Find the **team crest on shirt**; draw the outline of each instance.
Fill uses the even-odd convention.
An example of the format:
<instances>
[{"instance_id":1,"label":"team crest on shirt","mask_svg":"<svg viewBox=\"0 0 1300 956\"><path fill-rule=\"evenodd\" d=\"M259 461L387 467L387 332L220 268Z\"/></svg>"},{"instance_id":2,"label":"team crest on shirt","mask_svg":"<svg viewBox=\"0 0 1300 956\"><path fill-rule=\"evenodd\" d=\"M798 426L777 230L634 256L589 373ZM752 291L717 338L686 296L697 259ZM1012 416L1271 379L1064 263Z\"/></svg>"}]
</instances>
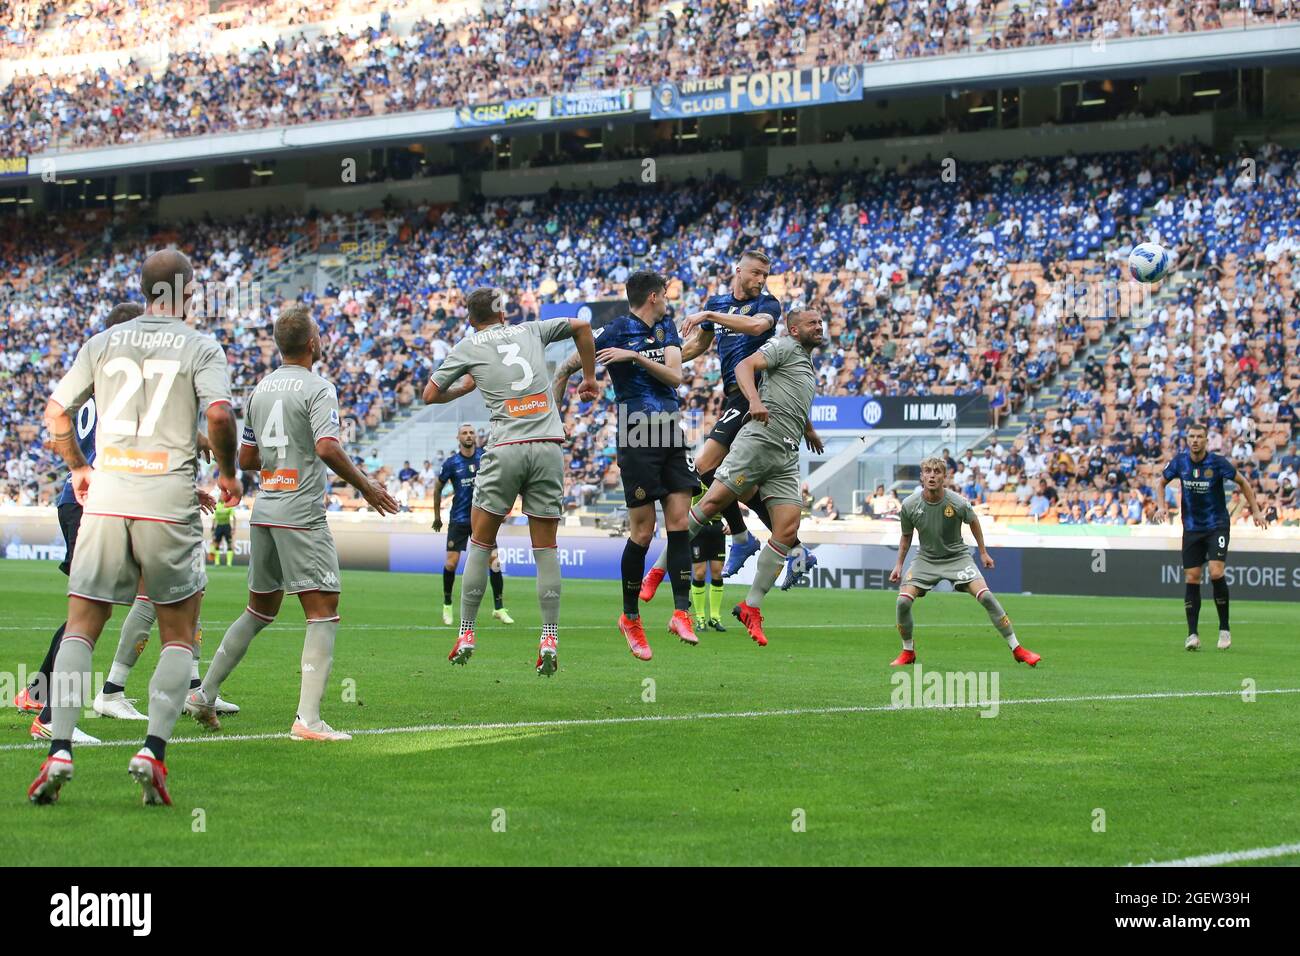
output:
<instances>
[{"instance_id":1,"label":"team crest on shirt","mask_svg":"<svg viewBox=\"0 0 1300 956\"><path fill-rule=\"evenodd\" d=\"M638 486L634 491L634 496L639 500L644 500L646 497L646 492L644 488Z\"/></svg>"},{"instance_id":2,"label":"team crest on shirt","mask_svg":"<svg viewBox=\"0 0 1300 956\"><path fill-rule=\"evenodd\" d=\"M657 326L655 329L655 340L662 345L665 339L665 333L662 326Z\"/></svg>"},{"instance_id":3,"label":"team crest on shirt","mask_svg":"<svg viewBox=\"0 0 1300 956\"><path fill-rule=\"evenodd\" d=\"M947 518L953 518L955 515L955 511L951 505L947 505L944 510L944 516Z\"/></svg>"}]
</instances>

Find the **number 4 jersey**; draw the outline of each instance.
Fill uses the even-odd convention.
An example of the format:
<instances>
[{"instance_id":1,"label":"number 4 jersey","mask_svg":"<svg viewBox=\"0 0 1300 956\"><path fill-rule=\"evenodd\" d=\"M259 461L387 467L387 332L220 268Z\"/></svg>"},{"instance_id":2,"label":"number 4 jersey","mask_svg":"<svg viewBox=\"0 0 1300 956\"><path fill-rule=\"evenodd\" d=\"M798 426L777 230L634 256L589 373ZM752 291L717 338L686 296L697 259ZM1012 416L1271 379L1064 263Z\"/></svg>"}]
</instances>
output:
<instances>
[{"instance_id":1,"label":"number 4 jersey","mask_svg":"<svg viewBox=\"0 0 1300 956\"><path fill-rule=\"evenodd\" d=\"M196 423L200 412L218 402L230 403L231 391L225 352L214 339L171 317L145 315L94 335L79 351L71 368L55 389L52 398L67 410L78 407L93 395L97 412L95 470L85 508L86 514L148 519L176 523L187 522L198 513L194 482L197 472Z\"/></svg>"},{"instance_id":2,"label":"number 4 jersey","mask_svg":"<svg viewBox=\"0 0 1300 956\"><path fill-rule=\"evenodd\" d=\"M322 439L339 440L340 420L336 391L330 383L306 368L285 364L268 375L255 388L248 402L242 443L257 447L261 463L260 492L255 501L250 524L306 530L322 522L325 516L324 498L327 490L327 469L316 453L316 442Z\"/></svg>"},{"instance_id":3,"label":"number 4 jersey","mask_svg":"<svg viewBox=\"0 0 1300 956\"><path fill-rule=\"evenodd\" d=\"M562 441L564 437L562 426L551 396L544 351L546 344L572 337L569 319L529 321L514 325L494 325L480 330L458 342L431 377L440 390L448 389L468 373L472 376L491 413L491 440L488 447L528 441Z\"/></svg>"}]
</instances>

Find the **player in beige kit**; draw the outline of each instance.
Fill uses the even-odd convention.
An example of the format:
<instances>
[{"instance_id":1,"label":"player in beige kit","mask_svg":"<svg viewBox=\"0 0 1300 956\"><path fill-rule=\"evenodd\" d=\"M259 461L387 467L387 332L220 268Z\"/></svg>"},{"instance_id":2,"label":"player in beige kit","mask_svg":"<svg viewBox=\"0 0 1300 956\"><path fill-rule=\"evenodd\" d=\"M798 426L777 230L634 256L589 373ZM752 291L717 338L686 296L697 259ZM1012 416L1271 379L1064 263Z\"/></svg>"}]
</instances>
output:
<instances>
[{"instance_id":1,"label":"player in beige kit","mask_svg":"<svg viewBox=\"0 0 1300 956\"><path fill-rule=\"evenodd\" d=\"M901 537L897 562L890 576L891 583L902 583L896 605L898 629L903 641L903 651L891 664L900 667L915 662L912 610L914 601L945 580L972 595L986 610L993 625L1007 642L1016 660L1035 667L1041 659L1039 655L1020 645L1008 616L977 568L962 537L962 525L970 525L984 568L992 570L996 564L986 549L978 516L966 498L944 487L948 469L942 458L927 458L921 462L921 486L903 501L900 512ZM914 531L920 536L920 550L904 577L903 569Z\"/></svg>"},{"instance_id":2,"label":"player in beige kit","mask_svg":"<svg viewBox=\"0 0 1300 956\"><path fill-rule=\"evenodd\" d=\"M311 370L323 352L318 328L305 306L287 308L276 320L273 333L284 363L258 383L249 400L239 458L242 470L260 470L261 487L250 520L249 602L245 611L228 629L199 688L190 694L185 708L205 727L221 728L213 706L222 683L242 659L254 637L275 619L285 593L298 595L308 627L302 656L300 701L291 732L293 740L348 741L351 735L332 729L320 716L320 706L330 672L337 629L340 584L337 551L327 523L324 501L328 488L326 465L356 489L379 514L395 514L399 507L383 487L362 473L344 451L340 441L340 418L335 387Z\"/></svg>"},{"instance_id":3,"label":"player in beige kit","mask_svg":"<svg viewBox=\"0 0 1300 956\"><path fill-rule=\"evenodd\" d=\"M557 668L558 613L561 587L556 533L562 513L564 460L560 445L565 435L550 392L544 349L548 343L572 337L582 358L583 379L578 392L587 401L599 395L595 380L594 340L588 322L574 318L506 324L504 292L484 287L470 293L466 302L474 333L456 344L423 391L425 403L446 403L477 387L491 412L491 434L474 486L469 553L463 577L459 636L448 659L454 664L465 664L474 650L474 624L486 585L489 556L496 545L499 527L521 494L529 525L537 576L537 590L542 616L542 633L536 670L539 675L551 676Z\"/></svg>"},{"instance_id":4,"label":"player in beige kit","mask_svg":"<svg viewBox=\"0 0 1300 956\"><path fill-rule=\"evenodd\" d=\"M242 488L235 476L235 421L230 405L230 384L225 354L215 340L184 324L197 288L188 258L174 250L162 250L147 258L140 277L147 310L135 319L99 333L85 344L48 402L45 417L52 444L71 469L73 490L85 509L70 574L68 623L52 670L52 749L28 795L34 803L52 803L72 775L71 738L80 710L89 703L91 654L114 604L132 605L138 581L156 608L163 649L151 683L146 745L129 761L128 770L141 785L145 804L171 804L166 784L165 748L187 694L201 592L206 584L202 531L195 485L198 414L205 410L209 441L219 466L218 484L226 504L238 504ZM79 451L67 409L77 407L93 393L99 413L95 466L92 471Z\"/></svg>"}]
</instances>

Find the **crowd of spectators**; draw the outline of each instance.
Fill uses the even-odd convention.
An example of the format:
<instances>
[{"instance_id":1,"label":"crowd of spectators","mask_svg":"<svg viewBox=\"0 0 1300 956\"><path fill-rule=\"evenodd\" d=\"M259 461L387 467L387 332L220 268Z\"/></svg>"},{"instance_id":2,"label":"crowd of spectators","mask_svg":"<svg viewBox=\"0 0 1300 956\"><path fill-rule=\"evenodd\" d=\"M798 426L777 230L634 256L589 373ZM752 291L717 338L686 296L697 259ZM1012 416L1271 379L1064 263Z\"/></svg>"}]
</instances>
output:
<instances>
[{"instance_id":1,"label":"crowd of spectators","mask_svg":"<svg viewBox=\"0 0 1300 956\"><path fill-rule=\"evenodd\" d=\"M511 322L536 318L545 303L577 303L619 296L628 272L646 263L667 274L674 313L684 317L725 286L734 259L747 247L765 248L775 261L769 288L788 308L816 307L828 316L828 341L818 357L818 390L825 395L987 395L1001 417L1041 394L1013 453L1026 460L962 473L960 489L993 508L1012 503L1019 478L1049 477L1060 494L1129 494L1137 475L1172 452L1191 419L1209 421L1212 442L1284 496L1277 456L1294 432L1300 304L1290 276L1300 245L1291 239L1300 156L1268 147L1260 151L1259 182L1239 181L1236 160L1193 145L1140 152L966 165L961 184L942 183L936 163L921 162L829 173L805 171L744 186L724 179L587 193L482 200L455 207L414 206L356 214L276 216L160 227L148 221L28 222L0 244L0 295L9 320L0 332L0 442L13 496L39 497L42 476L58 476L35 433L45 393L110 306L131 292L144 251L172 240L192 254L202 282L238 292L259 280L295 242L319 243L354 219L369 219L384 241L380 268L353 281L302 294L325 334L325 374L338 386L344 414L358 439L407 405L465 328L462 292L489 283L506 289ZM1113 297L1129 247L1154 230L1206 251L1186 282L1139 313ZM570 406L569 505L589 504L617 482L609 390L602 401ZM278 303L244 299L238 313L203 316L227 348L239 397L276 362L268 326ZM699 435L718 414L720 368L714 351L689 365L681 390L688 426ZM1110 352L1074 361L1081 347L1104 340ZM1166 223L1158 208L1172 201L1178 223ZM1105 294L1074 296L1076 282Z\"/></svg>"},{"instance_id":2,"label":"crowd of spectators","mask_svg":"<svg viewBox=\"0 0 1300 956\"><path fill-rule=\"evenodd\" d=\"M770 69L864 63L981 50L1273 23L1294 17L1296 0L1037 0L1023 3L1004 0L789 0L752 4L731 0L705 0L678 8L661 0L512 0L464 6L414 0L317 0L227 4L211 14L202 0L0 0L0 59L121 50L121 65L88 64L58 75L26 71L0 90L0 155L32 155L53 147L76 148L505 100L589 88L613 89ZM268 28L261 39L222 44L217 33L253 24ZM324 34L302 32L303 24L329 19L345 24ZM150 60L143 45L167 39L165 61Z\"/></svg>"}]
</instances>

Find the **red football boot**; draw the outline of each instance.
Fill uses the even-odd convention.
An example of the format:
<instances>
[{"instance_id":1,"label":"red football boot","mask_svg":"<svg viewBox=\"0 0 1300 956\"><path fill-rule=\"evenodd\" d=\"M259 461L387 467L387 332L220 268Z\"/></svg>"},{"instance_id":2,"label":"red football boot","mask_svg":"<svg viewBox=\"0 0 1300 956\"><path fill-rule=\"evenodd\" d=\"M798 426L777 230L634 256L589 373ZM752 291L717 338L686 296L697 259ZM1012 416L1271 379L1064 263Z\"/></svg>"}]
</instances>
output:
<instances>
[{"instance_id":1,"label":"red football boot","mask_svg":"<svg viewBox=\"0 0 1300 956\"><path fill-rule=\"evenodd\" d=\"M665 569L654 567L644 575L639 594L640 601L648 603L653 600L658 588L665 576Z\"/></svg>"},{"instance_id":2,"label":"red football boot","mask_svg":"<svg viewBox=\"0 0 1300 956\"><path fill-rule=\"evenodd\" d=\"M767 646L767 639L762 628L763 620L759 609L749 606L746 602L742 602L734 607L732 613L747 629L752 639L761 647Z\"/></svg>"},{"instance_id":3,"label":"red football boot","mask_svg":"<svg viewBox=\"0 0 1300 956\"><path fill-rule=\"evenodd\" d=\"M890 666L903 666L915 663L916 659L915 651L904 649L897 658L892 661Z\"/></svg>"},{"instance_id":4,"label":"red football boot","mask_svg":"<svg viewBox=\"0 0 1300 956\"><path fill-rule=\"evenodd\" d=\"M29 801L38 804L51 804L57 801L61 787L73 778L73 765L70 752L61 749L58 753L48 756L43 763L37 777L28 790Z\"/></svg>"},{"instance_id":5,"label":"red football boot","mask_svg":"<svg viewBox=\"0 0 1300 956\"><path fill-rule=\"evenodd\" d=\"M128 773L141 785L144 805L173 805L166 785L167 770L163 762L156 759L148 748L142 748L128 763Z\"/></svg>"},{"instance_id":6,"label":"red football boot","mask_svg":"<svg viewBox=\"0 0 1300 956\"><path fill-rule=\"evenodd\" d=\"M690 615L687 611L676 609L668 625L668 631L676 635L685 643L695 647L699 642L694 630Z\"/></svg>"},{"instance_id":7,"label":"red football boot","mask_svg":"<svg viewBox=\"0 0 1300 956\"><path fill-rule=\"evenodd\" d=\"M1013 652L1013 656L1017 662L1025 663L1032 667L1037 665L1041 661L1041 656L1033 652L1022 646L1018 646Z\"/></svg>"},{"instance_id":8,"label":"red football boot","mask_svg":"<svg viewBox=\"0 0 1300 956\"><path fill-rule=\"evenodd\" d=\"M653 655L640 617L630 620L625 614L620 616L618 623L618 627L627 641L631 653L640 660L649 661Z\"/></svg>"},{"instance_id":9,"label":"red football boot","mask_svg":"<svg viewBox=\"0 0 1300 956\"><path fill-rule=\"evenodd\" d=\"M14 699L14 705L19 711L26 712L40 713L44 706L39 702L32 698L29 688L24 687Z\"/></svg>"},{"instance_id":10,"label":"red football boot","mask_svg":"<svg viewBox=\"0 0 1300 956\"><path fill-rule=\"evenodd\" d=\"M465 665L476 648L473 631L471 630L458 636L457 641L448 657L449 661L453 664Z\"/></svg>"}]
</instances>

